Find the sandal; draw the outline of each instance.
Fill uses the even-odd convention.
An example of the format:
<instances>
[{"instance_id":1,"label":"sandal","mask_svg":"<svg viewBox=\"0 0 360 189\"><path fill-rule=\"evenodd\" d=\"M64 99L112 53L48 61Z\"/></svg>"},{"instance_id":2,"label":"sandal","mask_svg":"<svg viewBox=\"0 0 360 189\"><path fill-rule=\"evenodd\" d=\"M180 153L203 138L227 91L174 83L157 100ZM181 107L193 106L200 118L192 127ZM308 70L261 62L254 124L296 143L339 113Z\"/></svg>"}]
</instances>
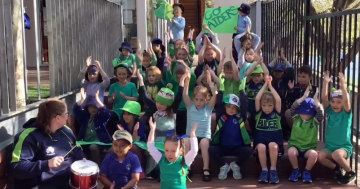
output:
<instances>
[{"instance_id":1,"label":"sandal","mask_svg":"<svg viewBox=\"0 0 360 189\"><path fill-rule=\"evenodd\" d=\"M208 169L204 169L203 172L203 178L202 176L203 181L207 181L205 182L210 181L211 181L211 177L210 172ZM206 171L210 174L209 175L205 175L205 171Z\"/></svg>"}]
</instances>

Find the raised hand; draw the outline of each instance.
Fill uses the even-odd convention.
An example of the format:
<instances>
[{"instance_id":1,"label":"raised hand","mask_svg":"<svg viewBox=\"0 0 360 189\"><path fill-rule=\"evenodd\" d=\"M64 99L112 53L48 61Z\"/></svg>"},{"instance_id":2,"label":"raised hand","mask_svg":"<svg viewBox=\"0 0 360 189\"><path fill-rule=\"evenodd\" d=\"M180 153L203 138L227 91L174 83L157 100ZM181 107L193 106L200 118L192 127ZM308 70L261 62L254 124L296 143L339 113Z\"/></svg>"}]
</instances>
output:
<instances>
[{"instance_id":1,"label":"raised hand","mask_svg":"<svg viewBox=\"0 0 360 189\"><path fill-rule=\"evenodd\" d=\"M281 48L281 54L280 55L281 59L285 59L285 55L284 48Z\"/></svg>"},{"instance_id":2,"label":"raised hand","mask_svg":"<svg viewBox=\"0 0 360 189\"><path fill-rule=\"evenodd\" d=\"M137 122L134 128L133 132L136 133L138 132L139 126L139 122Z\"/></svg>"},{"instance_id":3,"label":"raised hand","mask_svg":"<svg viewBox=\"0 0 360 189\"><path fill-rule=\"evenodd\" d=\"M96 63L95 65L99 70L101 67L101 65L99 61L97 60L94 62Z\"/></svg>"},{"instance_id":4,"label":"raised hand","mask_svg":"<svg viewBox=\"0 0 360 189\"><path fill-rule=\"evenodd\" d=\"M121 130L125 130L124 129L121 124L117 124L117 126L118 130L123 131Z\"/></svg>"},{"instance_id":5,"label":"raised hand","mask_svg":"<svg viewBox=\"0 0 360 189\"><path fill-rule=\"evenodd\" d=\"M290 80L289 79L288 86L290 90L294 88L294 81Z\"/></svg>"},{"instance_id":6,"label":"raised hand","mask_svg":"<svg viewBox=\"0 0 360 189\"><path fill-rule=\"evenodd\" d=\"M223 48L222 57L222 61L224 61L226 57L226 47ZM230 50L230 52L231 52L231 51Z\"/></svg>"},{"instance_id":7,"label":"raised hand","mask_svg":"<svg viewBox=\"0 0 360 189\"><path fill-rule=\"evenodd\" d=\"M346 86L346 81L343 73L341 72L340 71L338 77L339 79L341 87L342 86Z\"/></svg>"},{"instance_id":8,"label":"raised hand","mask_svg":"<svg viewBox=\"0 0 360 189\"><path fill-rule=\"evenodd\" d=\"M151 130L155 130L156 128L156 123L153 122L153 118L151 117L150 116L149 125Z\"/></svg>"},{"instance_id":9,"label":"raised hand","mask_svg":"<svg viewBox=\"0 0 360 189\"><path fill-rule=\"evenodd\" d=\"M319 91L317 87L316 90L313 100L314 98L314 102L317 107L319 107L321 105L319 99Z\"/></svg>"},{"instance_id":10,"label":"raised hand","mask_svg":"<svg viewBox=\"0 0 360 189\"><path fill-rule=\"evenodd\" d=\"M308 97L312 88L312 87L313 86L309 85L304 93L303 97L306 98Z\"/></svg>"},{"instance_id":11,"label":"raised hand","mask_svg":"<svg viewBox=\"0 0 360 189\"><path fill-rule=\"evenodd\" d=\"M113 181L110 187L110 189L115 189L115 181Z\"/></svg>"},{"instance_id":12,"label":"raised hand","mask_svg":"<svg viewBox=\"0 0 360 189\"><path fill-rule=\"evenodd\" d=\"M81 99L84 100L86 99L86 93L84 88L81 88L80 92L81 94Z\"/></svg>"},{"instance_id":13,"label":"raised hand","mask_svg":"<svg viewBox=\"0 0 360 189\"><path fill-rule=\"evenodd\" d=\"M137 76L139 81L143 81L143 77L140 71L140 69L138 69L137 72Z\"/></svg>"},{"instance_id":14,"label":"raised hand","mask_svg":"<svg viewBox=\"0 0 360 189\"><path fill-rule=\"evenodd\" d=\"M325 71L324 74L323 78L326 83L328 83L332 82L332 76L330 76L330 72L329 71Z\"/></svg>"},{"instance_id":15,"label":"raised hand","mask_svg":"<svg viewBox=\"0 0 360 189\"><path fill-rule=\"evenodd\" d=\"M140 51L141 47L141 42L139 38L138 40L138 44L137 49L139 49Z\"/></svg>"},{"instance_id":16,"label":"raised hand","mask_svg":"<svg viewBox=\"0 0 360 189\"><path fill-rule=\"evenodd\" d=\"M198 123L196 123L193 127L191 131L190 136L192 138L196 137L196 132L198 125Z\"/></svg>"},{"instance_id":17,"label":"raised hand","mask_svg":"<svg viewBox=\"0 0 360 189\"><path fill-rule=\"evenodd\" d=\"M209 30L209 28L207 24L204 24L204 28L203 26L204 30Z\"/></svg>"},{"instance_id":18,"label":"raised hand","mask_svg":"<svg viewBox=\"0 0 360 189\"><path fill-rule=\"evenodd\" d=\"M88 68L91 64L91 62L92 60L90 55L89 57L87 57L86 61L86 65Z\"/></svg>"},{"instance_id":19,"label":"raised hand","mask_svg":"<svg viewBox=\"0 0 360 189\"><path fill-rule=\"evenodd\" d=\"M250 34L251 32L251 26L249 24L246 29L246 33Z\"/></svg>"},{"instance_id":20,"label":"raised hand","mask_svg":"<svg viewBox=\"0 0 360 189\"><path fill-rule=\"evenodd\" d=\"M210 86L211 82L212 83L210 71L208 70L206 70L206 80L208 85Z\"/></svg>"}]
</instances>

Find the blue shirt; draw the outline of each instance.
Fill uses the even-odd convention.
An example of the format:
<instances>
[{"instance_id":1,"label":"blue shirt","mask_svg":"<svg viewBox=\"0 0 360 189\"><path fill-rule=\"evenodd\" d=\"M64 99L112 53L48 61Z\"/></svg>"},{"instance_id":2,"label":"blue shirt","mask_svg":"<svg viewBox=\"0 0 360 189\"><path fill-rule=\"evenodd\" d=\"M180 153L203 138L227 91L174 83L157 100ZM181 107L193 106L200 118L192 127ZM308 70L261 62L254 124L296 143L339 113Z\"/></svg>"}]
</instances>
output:
<instances>
[{"instance_id":1,"label":"blue shirt","mask_svg":"<svg viewBox=\"0 0 360 189\"><path fill-rule=\"evenodd\" d=\"M174 42L180 39L181 40L185 39L184 38L184 30L186 22L184 17L180 16L178 18L174 17L174 21L173 22L169 21L168 24L169 27L172 32L173 36L173 40Z\"/></svg>"},{"instance_id":2,"label":"blue shirt","mask_svg":"<svg viewBox=\"0 0 360 189\"><path fill-rule=\"evenodd\" d=\"M135 120L135 123L131 130L130 129L127 123L122 119L122 121L121 119L119 123L124 129L124 130L128 131L131 134L133 134L134 128L137 123L138 122L139 122L138 137L139 140L145 142L147 141L145 131L145 125L140 121L139 120Z\"/></svg>"},{"instance_id":3,"label":"blue shirt","mask_svg":"<svg viewBox=\"0 0 360 189\"><path fill-rule=\"evenodd\" d=\"M112 182L115 181L115 187L118 188L124 187L132 178L132 174L135 173L141 173L142 171L141 165L138 156L129 151L126 156L124 160L125 161L119 162L119 161L116 154L115 153L111 153L107 155L104 159L102 163L100 173L106 175L108 179Z\"/></svg>"},{"instance_id":4,"label":"blue shirt","mask_svg":"<svg viewBox=\"0 0 360 189\"><path fill-rule=\"evenodd\" d=\"M186 135L189 136L192 129L195 124L198 123L198 126L196 132L196 136L198 137L211 139L211 120L212 112L213 108L212 108L207 104L201 109L197 109L194 103L191 103L191 105L187 107L187 120Z\"/></svg>"},{"instance_id":5,"label":"blue shirt","mask_svg":"<svg viewBox=\"0 0 360 189\"><path fill-rule=\"evenodd\" d=\"M246 95L248 99L248 112L252 114L254 114L256 113L255 104L255 98L257 94L263 86L265 84L262 82L258 83L254 83L251 79L250 81L246 83L245 92L246 90Z\"/></svg>"},{"instance_id":6,"label":"blue shirt","mask_svg":"<svg viewBox=\"0 0 360 189\"><path fill-rule=\"evenodd\" d=\"M236 115L232 115L234 116L228 116L228 117L223 127L220 138L220 145L228 147L234 147L241 146L243 145L243 141L240 128L240 124L238 119Z\"/></svg>"},{"instance_id":7,"label":"blue shirt","mask_svg":"<svg viewBox=\"0 0 360 189\"><path fill-rule=\"evenodd\" d=\"M240 15L238 17L238 22L237 26L238 28L237 33L239 34L243 33L247 30L247 26L250 25L251 25L251 20L248 16L244 16Z\"/></svg>"},{"instance_id":8,"label":"blue shirt","mask_svg":"<svg viewBox=\"0 0 360 189\"><path fill-rule=\"evenodd\" d=\"M281 123L281 116L275 109L273 112L269 114L265 114L265 113L261 111L257 112L256 119L256 127L254 141L254 146L255 146L260 143L267 145L271 142L276 142L279 146L284 144L283 143L283 139Z\"/></svg>"},{"instance_id":9,"label":"blue shirt","mask_svg":"<svg viewBox=\"0 0 360 189\"><path fill-rule=\"evenodd\" d=\"M208 65L210 69L211 69L215 72L213 73L217 73L217 70L219 61L215 59L214 60L206 63L205 62L201 64L200 64L195 68L194 72L197 78L201 76L201 75L205 69L205 66Z\"/></svg>"}]
</instances>

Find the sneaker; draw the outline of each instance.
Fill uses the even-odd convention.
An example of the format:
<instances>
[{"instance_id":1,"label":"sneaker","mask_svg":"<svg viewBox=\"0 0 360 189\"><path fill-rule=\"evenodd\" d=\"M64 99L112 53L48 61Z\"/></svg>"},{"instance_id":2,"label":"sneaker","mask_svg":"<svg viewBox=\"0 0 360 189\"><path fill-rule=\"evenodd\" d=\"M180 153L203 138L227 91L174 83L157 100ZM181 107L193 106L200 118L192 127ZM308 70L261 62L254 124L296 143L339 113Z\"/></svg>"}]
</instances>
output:
<instances>
[{"instance_id":1,"label":"sneaker","mask_svg":"<svg viewBox=\"0 0 360 189\"><path fill-rule=\"evenodd\" d=\"M270 177L269 181L271 184L275 184L279 183L279 177L278 179L277 171L275 170L270 170Z\"/></svg>"},{"instance_id":2,"label":"sneaker","mask_svg":"<svg viewBox=\"0 0 360 189\"><path fill-rule=\"evenodd\" d=\"M301 177L301 173L299 169L294 169L292 172L292 173L289 178L289 181L296 182L299 180L297 179Z\"/></svg>"},{"instance_id":3,"label":"sneaker","mask_svg":"<svg viewBox=\"0 0 360 189\"><path fill-rule=\"evenodd\" d=\"M268 177L269 179L268 171L264 170L261 172L261 174L259 178L258 182L263 183L268 183Z\"/></svg>"},{"instance_id":4,"label":"sneaker","mask_svg":"<svg viewBox=\"0 0 360 189\"><path fill-rule=\"evenodd\" d=\"M303 183L312 183L312 179L309 171L305 170L304 170L302 175L303 181Z\"/></svg>"},{"instance_id":5,"label":"sneaker","mask_svg":"<svg viewBox=\"0 0 360 189\"><path fill-rule=\"evenodd\" d=\"M242 179L242 175L240 171L240 167L234 162L232 162L231 164L230 162L230 167L233 173L233 175L234 179L238 180Z\"/></svg>"},{"instance_id":6,"label":"sneaker","mask_svg":"<svg viewBox=\"0 0 360 189\"><path fill-rule=\"evenodd\" d=\"M221 180L225 180L227 177L227 175L230 170L230 166L227 164L226 164L220 168L220 172L218 176L218 179Z\"/></svg>"},{"instance_id":7,"label":"sneaker","mask_svg":"<svg viewBox=\"0 0 360 189\"><path fill-rule=\"evenodd\" d=\"M343 176L341 177L343 178L339 179L338 183L342 185L347 185L353 182L356 178L356 173L353 171L349 172L351 173L347 173Z\"/></svg>"},{"instance_id":8,"label":"sneaker","mask_svg":"<svg viewBox=\"0 0 360 189\"><path fill-rule=\"evenodd\" d=\"M336 177L338 181L341 180L344 175L345 175L345 171L340 167L338 167L337 170L335 170Z\"/></svg>"}]
</instances>

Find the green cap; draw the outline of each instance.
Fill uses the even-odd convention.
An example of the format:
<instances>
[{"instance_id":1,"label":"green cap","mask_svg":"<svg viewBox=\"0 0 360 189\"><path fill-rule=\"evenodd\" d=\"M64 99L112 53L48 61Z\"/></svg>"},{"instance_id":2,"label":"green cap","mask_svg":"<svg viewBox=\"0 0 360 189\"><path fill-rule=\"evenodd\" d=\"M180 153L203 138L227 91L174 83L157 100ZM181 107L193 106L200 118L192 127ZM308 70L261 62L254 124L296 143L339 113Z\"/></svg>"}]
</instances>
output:
<instances>
[{"instance_id":1,"label":"green cap","mask_svg":"<svg viewBox=\"0 0 360 189\"><path fill-rule=\"evenodd\" d=\"M131 76L133 73L133 72L132 68L127 65L129 64L124 63L121 63L117 64L114 68L115 70L120 67L123 68L125 68L127 71L129 75L130 78Z\"/></svg>"},{"instance_id":2,"label":"green cap","mask_svg":"<svg viewBox=\"0 0 360 189\"><path fill-rule=\"evenodd\" d=\"M169 106L171 106L173 104L174 100L174 93L171 89L167 88L161 88L159 92L157 94L156 98L156 102Z\"/></svg>"},{"instance_id":3,"label":"green cap","mask_svg":"<svg viewBox=\"0 0 360 189\"><path fill-rule=\"evenodd\" d=\"M120 64L120 59L119 58L115 58L112 62L112 64L114 68Z\"/></svg>"},{"instance_id":4,"label":"green cap","mask_svg":"<svg viewBox=\"0 0 360 189\"><path fill-rule=\"evenodd\" d=\"M239 97L234 94L229 94L225 96L224 100L223 100L225 104L229 104L236 105L238 108L240 103Z\"/></svg>"},{"instance_id":5,"label":"green cap","mask_svg":"<svg viewBox=\"0 0 360 189\"><path fill-rule=\"evenodd\" d=\"M262 69L261 65L257 65L254 70L253 70L251 74L259 74L263 73L263 69Z\"/></svg>"},{"instance_id":6,"label":"green cap","mask_svg":"<svg viewBox=\"0 0 360 189\"><path fill-rule=\"evenodd\" d=\"M141 114L141 106L138 102L134 101L129 101L129 100L124 104L123 108L119 108L122 110L138 116L142 115Z\"/></svg>"}]
</instances>

